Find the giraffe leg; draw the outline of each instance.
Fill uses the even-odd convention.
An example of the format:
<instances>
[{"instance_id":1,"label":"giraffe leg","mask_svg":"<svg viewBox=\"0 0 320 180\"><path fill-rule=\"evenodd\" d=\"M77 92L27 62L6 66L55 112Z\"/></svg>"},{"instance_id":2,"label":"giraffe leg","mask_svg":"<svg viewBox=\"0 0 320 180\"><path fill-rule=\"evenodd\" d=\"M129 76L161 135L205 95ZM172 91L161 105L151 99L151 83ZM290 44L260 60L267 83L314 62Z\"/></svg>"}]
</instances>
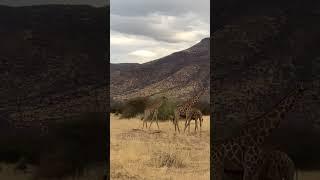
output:
<instances>
[{"instance_id":1,"label":"giraffe leg","mask_svg":"<svg viewBox=\"0 0 320 180\"><path fill-rule=\"evenodd\" d=\"M179 124L178 125L180 115L179 114L179 113L176 109L174 112L174 121L175 127L177 127L179 133L180 133Z\"/></svg>"},{"instance_id":2,"label":"giraffe leg","mask_svg":"<svg viewBox=\"0 0 320 180\"><path fill-rule=\"evenodd\" d=\"M158 116L158 111L156 111L156 123L159 131L158 118L157 119Z\"/></svg>"},{"instance_id":3,"label":"giraffe leg","mask_svg":"<svg viewBox=\"0 0 320 180\"><path fill-rule=\"evenodd\" d=\"M197 123L197 119L195 119L195 133L197 129L198 128Z\"/></svg>"},{"instance_id":4,"label":"giraffe leg","mask_svg":"<svg viewBox=\"0 0 320 180\"><path fill-rule=\"evenodd\" d=\"M155 112L154 111L153 116L151 120L151 124L150 122L149 128L149 130L154 120L155 116Z\"/></svg>"},{"instance_id":5,"label":"giraffe leg","mask_svg":"<svg viewBox=\"0 0 320 180\"><path fill-rule=\"evenodd\" d=\"M186 119L185 124L184 133L188 125L188 119Z\"/></svg>"},{"instance_id":6,"label":"giraffe leg","mask_svg":"<svg viewBox=\"0 0 320 180\"><path fill-rule=\"evenodd\" d=\"M212 171L211 170L212 174L213 179L212 177L212 179L217 180L223 180L224 170L224 163L222 154L219 154L216 148L217 148L217 147L212 151L210 152L212 152L211 156L212 160L211 161L212 165L210 166Z\"/></svg>"},{"instance_id":7,"label":"giraffe leg","mask_svg":"<svg viewBox=\"0 0 320 180\"><path fill-rule=\"evenodd\" d=\"M188 113L186 113L186 118L184 131L184 133L188 125L190 125L190 121L191 119L189 117Z\"/></svg>"},{"instance_id":8,"label":"giraffe leg","mask_svg":"<svg viewBox=\"0 0 320 180\"><path fill-rule=\"evenodd\" d=\"M143 118L143 122L142 126L143 124L142 129L144 129L145 120Z\"/></svg>"},{"instance_id":9,"label":"giraffe leg","mask_svg":"<svg viewBox=\"0 0 320 180\"><path fill-rule=\"evenodd\" d=\"M176 121L176 124L179 134L180 132L178 121Z\"/></svg>"},{"instance_id":10,"label":"giraffe leg","mask_svg":"<svg viewBox=\"0 0 320 180\"><path fill-rule=\"evenodd\" d=\"M187 126L187 118L186 118L184 131L184 133Z\"/></svg>"},{"instance_id":11,"label":"giraffe leg","mask_svg":"<svg viewBox=\"0 0 320 180\"><path fill-rule=\"evenodd\" d=\"M258 180L260 172L261 172L262 168L263 160L261 151L262 150L257 147L249 147L250 150L245 153L244 158L243 167L244 169L243 180Z\"/></svg>"}]
</instances>

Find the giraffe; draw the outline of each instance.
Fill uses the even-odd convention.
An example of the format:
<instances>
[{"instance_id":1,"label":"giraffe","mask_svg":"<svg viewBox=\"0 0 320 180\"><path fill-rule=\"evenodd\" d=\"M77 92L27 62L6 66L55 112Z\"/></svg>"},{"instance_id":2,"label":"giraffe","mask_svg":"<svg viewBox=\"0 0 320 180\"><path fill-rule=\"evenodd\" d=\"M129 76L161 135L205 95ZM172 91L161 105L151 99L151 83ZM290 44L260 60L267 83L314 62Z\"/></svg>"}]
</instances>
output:
<instances>
[{"instance_id":1,"label":"giraffe","mask_svg":"<svg viewBox=\"0 0 320 180\"><path fill-rule=\"evenodd\" d=\"M201 130L203 119L202 115L203 116L200 110L196 108L191 108L191 110L186 113L188 113L187 115L188 119L186 121L184 132L189 125L188 131L190 131L190 124L191 120L195 120L195 131L196 131L198 127L197 122L198 118L199 119L200 127L200 132Z\"/></svg>"},{"instance_id":2,"label":"giraffe","mask_svg":"<svg viewBox=\"0 0 320 180\"><path fill-rule=\"evenodd\" d=\"M215 141L211 157L213 165L212 175L214 180L222 180L225 169L228 169L228 165L239 168L243 169L243 180L254 180L258 179L258 174L257 172L263 163L263 151L261 147L265 140L265 138L269 136L272 130L279 127L280 121L284 119L286 113L292 109L299 98L302 97L303 93L306 89L302 86L298 86L293 90L286 96L269 111L251 121L247 122L241 130L238 136L228 139Z\"/></svg>"},{"instance_id":3,"label":"giraffe","mask_svg":"<svg viewBox=\"0 0 320 180\"><path fill-rule=\"evenodd\" d=\"M180 117L187 119L188 119L187 114L191 114L190 113L186 113L191 110L191 109L195 104L199 102L200 98L202 95L207 89L206 87L202 87L198 93L197 93L190 99L184 103L180 105L177 106L174 111L174 118L173 120L175 128L175 132L178 128L178 132L180 133L179 125L178 125Z\"/></svg>"},{"instance_id":4,"label":"giraffe","mask_svg":"<svg viewBox=\"0 0 320 180\"><path fill-rule=\"evenodd\" d=\"M294 180L295 172L295 167L294 163L290 157L284 152L277 150L272 150L272 151L264 149L263 156L263 163L261 167L260 167L258 171L259 175L259 180ZM233 173L239 174L239 175L243 173L243 171L236 169L237 170L233 170Z\"/></svg>"},{"instance_id":5,"label":"giraffe","mask_svg":"<svg viewBox=\"0 0 320 180\"><path fill-rule=\"evenodd\" d=\"M265 152L263 158L264 158L264 162L260 172L259 179L262 180L294 180L295 172L296 172L295 165L291 158L285 153L281 151L275 150L270 152Z\"/></svg>"},{"instance_id":6,"label":"giraffe","mask_svg":"<svg viewBox=\"0 0 320 180\"><path fill-rule=\"evenodd\" d=\"M150 116L153 115L151 121L150 125L149 126L149 130L155 118L155 120L158 128L159 130L158 119L158 110L163 103L167 98L164 96L160 98L149 106L145 108L144 112L144 116L140 119L143 120L143 129L145 124L147 129L147 121Z\"/></svg>"}]
</instances>

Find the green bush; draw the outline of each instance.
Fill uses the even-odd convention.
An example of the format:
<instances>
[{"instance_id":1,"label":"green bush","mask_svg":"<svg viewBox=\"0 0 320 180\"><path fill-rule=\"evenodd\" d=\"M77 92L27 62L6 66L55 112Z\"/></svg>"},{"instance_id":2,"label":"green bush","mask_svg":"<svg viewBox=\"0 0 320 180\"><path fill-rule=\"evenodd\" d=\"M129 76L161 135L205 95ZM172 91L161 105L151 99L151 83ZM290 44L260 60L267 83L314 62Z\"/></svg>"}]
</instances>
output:
<instances>
[{"instance_id":1,"label":"green bush","mask_svg":"<svg viewBox=\"0 0 320 180\"><path fill-rule=\"evenodd\" d=\"M121 110L120 109L121 114L121 118L131 118L135 117L139 114L143 114L145 108L147 103L147 100L145 98L139 97L137 98L135 98L131 99L124 103Z\"/></svg>"},{"instance_id":2,"label":"green bush","mask_svg":"<svg viewBox=\"0 0 320 180\"><path fill-rule=\"evenodd\" d=\"M112 105L111 109L111 113L121 114L121 118L133 118L144 113L144 109L149 105L147 104L151 104L159 98L162 98L157 96L152 98L148 99L141 97L131 99L126 102L123 103L119 102L114 102L110 105ZM174 116L174 112L173 112L177 105L183 103L183 102L175 100L176 99L167 99L161 106L159 109L158 115L158 119L161 120L168 120L170 116ZM196 104L196 108L200 109L204 116L205 115L210 115L210 103L204 100L201 100L200 102Z\"/></svg>"},{"instance_id":3,"label":"green bush","mask_svg":"<svg viewBox=\"0 0 320 180\"><path fill-rule=\"evenodd\" d=\"M158 119L161 120L169 120L169 117L174 115L174 108L175 108L177 104L176 101L172 100L168 100L164 102L159 109L158 114Z\"/></svg>"}]
</instances>

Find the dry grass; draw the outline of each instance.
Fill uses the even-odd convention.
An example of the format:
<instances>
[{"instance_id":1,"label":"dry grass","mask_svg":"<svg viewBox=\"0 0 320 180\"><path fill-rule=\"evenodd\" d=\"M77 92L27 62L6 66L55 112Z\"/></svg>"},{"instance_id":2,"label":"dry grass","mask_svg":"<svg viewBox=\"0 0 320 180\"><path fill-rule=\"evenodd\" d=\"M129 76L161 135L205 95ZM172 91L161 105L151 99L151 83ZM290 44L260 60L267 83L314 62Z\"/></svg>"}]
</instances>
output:
<instances>
[{"instance_id":1,"label":"dry grass","mask_svg":"<svg viewBox=\"0 0 320 180\"><path fill-rule=\"evenodd\" d=\"M299 171L298 174L298 180L319 180L320 178L320 171Z\"/></svg>"},{"instance_id":2,"label":"dry grass","mask_svg":"<svg viewBox=\"0 0 320 180\"><path fill-rule=\"evenodd\" d=\"M194 124L191 124L190 133L174 133L174 127L172 123L168 121L159 123L160 131L157 131L157 127L154 123L150 130L141 130L142 126L142 122L139 118L129 119L119 119L119 117L111 114L111 135L110 139L111 167L111 180L127 179L166 180L191 180L195 179L202 180L208 180L210 177L210 118L205 116L201 134L194 132ZM183 132L183 122L181 121L179 125Z\"/></svg>"}]
</instances>

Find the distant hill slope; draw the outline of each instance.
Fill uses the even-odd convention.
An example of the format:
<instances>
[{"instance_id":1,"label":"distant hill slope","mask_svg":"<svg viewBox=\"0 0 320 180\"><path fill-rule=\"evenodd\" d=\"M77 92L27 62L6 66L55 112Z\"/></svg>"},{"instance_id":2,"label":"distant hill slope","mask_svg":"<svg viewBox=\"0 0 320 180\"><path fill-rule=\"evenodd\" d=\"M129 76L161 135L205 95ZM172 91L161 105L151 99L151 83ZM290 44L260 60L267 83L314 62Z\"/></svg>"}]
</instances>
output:
<instances>
[{"instance_id":1,"label":"distant hill slope","mask_svg":"<svg viewBox=\"0 0 320 180\"><path fill-rule=\"evenodd\" d=\"M209 54L210 40L209 38L205 38L195 45L185 50L177 52L162 58L142 64L110 64L110 70L111 80L110 84L111 88L111 97L117 100L122 100L142 96L142 97L156 95L165 95L182 99L188 98L191 93L194 93L193 85L195 84L206 83L209 87L210 67L210 61ZM209 91L207 91L205 95L209 102Z\"/></svg>"},{"instance_id":2,"label":"distant hill slope","mask_svg":"<svg viewBox=\"0 0 320 180\"><path fill-rule=\"evenodd\" d=\"M107 70L107 66L105 58L107 53L106 40L102 37L106 37L107 26L109 19L106 15L106 12L109 7L96 8L88 6L68 5L42 5L44 6L14 7L0 6L0 79L1 83L0 88L0 114L4 112L9 113L10 119L36 120L57 119L68 116L68 114L76 114L81 112L93 110L98 98L101 104L105 107L108 100L106 76ZM21 114L26 117L21 118Z\"/></svg>"}]
</instances>

